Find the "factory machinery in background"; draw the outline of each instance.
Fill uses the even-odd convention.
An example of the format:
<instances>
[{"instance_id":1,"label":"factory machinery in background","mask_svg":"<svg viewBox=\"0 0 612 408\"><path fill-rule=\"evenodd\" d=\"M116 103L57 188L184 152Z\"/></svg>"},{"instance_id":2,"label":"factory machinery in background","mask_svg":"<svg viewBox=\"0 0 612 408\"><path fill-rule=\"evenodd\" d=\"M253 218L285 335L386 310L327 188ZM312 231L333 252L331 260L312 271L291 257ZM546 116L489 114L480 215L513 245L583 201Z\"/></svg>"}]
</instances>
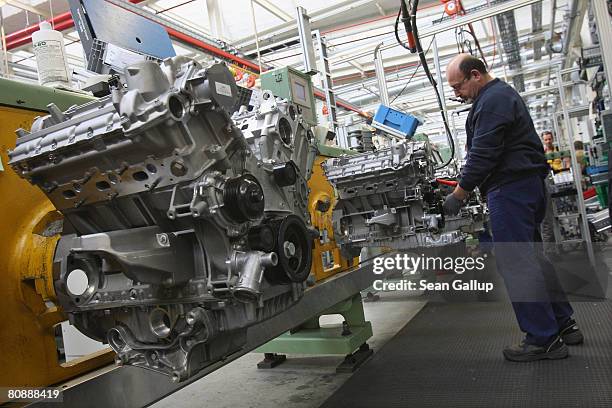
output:
<instances>
[{"instance_id":1,"label":"factory machinery in background","mask_svg":"<svg viewBox=\"0 0 612 408\"><path fill-rule=\"evenodd\" d=\"M63 227L55 222L53 229L61 234L53 260L53 280L57 299L73 325L90 337L110 344L116 353L118 363L139 366L169 375L178 382L243 347L247 327L285 310L301 298L312 263L312 242L316 232L311 226L307 207L308 181L316 151L313 135L296 107L267 93L264 101L255 113L238 113L234 122L229 115L238 95L233 77L223 63L204 67L189 59L178 57L160 63L142 62L126 69L124 85L115 78L110 95L63 112L52 104L49 108L51 115L36 119L30 131L19 129L16 147L9 155L14 171L44 192L63 217Z\"/></svg>"},{"instance_id":2,"label":"factory machinery in background","mask_svg":"<svg viewBox=\"0 0 612 408\"><path fill-rule=\"evenodd\" d=\"M436 82L430 72L421 46L416 23L418 0L414 0L409 3L402 1L395 28L397 42L411 52L419 54L420 62L436 94L448 140L450 154L444 161L437 149L431 145L426 137L422 140L411 140L419 123L417 119L384 105L380 106L371 125L390 138L398 139L390 146L371 151L363 145L358 155L328 159L323 166L327 177L337 192L338 200L333 213L333 222L336 241L346 257L357 255L364 247L403 249L431 249L464 244L467 239L484 230L486 218L486 207L477 195L472 195L469 202L457 216L445 216L442 205L445 198L457 183L457 174L450 165L455 157L455 147ZM402 43L398 35L398 25L400 14L407 34L407 44ZM361 139L370 140L363 133Z\"/></svg>"},{"instance_id":3,"label":"factory machinery in background","mask_svg":"<svg viewBox=\"0 0 612 408\"><path fill-rule=\"evenodd\" d=\"M333 213L333 221L336 240L346 256L356 255L363 247L384 247L398 249L429 248L443 247L464 242L469 237L482 230L486 215L486 209L477 195L473 195L468 203L457 216L445 216L442 207L444 199L457 182L449 167L441 168L443 160L436 148L426 139L413 141L412 137L418 124L415 118L381 105L373 123L374 127L387 133L392 137L404 139L383 148L350 156L329 159L323 164L326 176L337 191L338 200Z\"/></svg>"}]
</instances>

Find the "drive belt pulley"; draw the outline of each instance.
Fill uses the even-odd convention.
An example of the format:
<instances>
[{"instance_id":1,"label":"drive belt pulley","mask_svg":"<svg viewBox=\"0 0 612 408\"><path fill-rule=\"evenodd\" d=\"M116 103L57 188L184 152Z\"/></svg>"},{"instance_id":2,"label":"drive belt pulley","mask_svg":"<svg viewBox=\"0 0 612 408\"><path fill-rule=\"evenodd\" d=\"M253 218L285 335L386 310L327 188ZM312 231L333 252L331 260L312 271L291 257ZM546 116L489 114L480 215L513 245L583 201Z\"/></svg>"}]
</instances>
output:
<instances>
[{"instance_id":1,"label":"drive belt pulley","mask_svg":"<svg viewBox=\"0 0 612 408\"><path fill-rule=\"evenodd\" d=\"M271 221L269 224L276 233L275 251L278 256L278 263L276 266L267 268L265 272L265 276L268 281L272 283L280 283L301 282L305 281L310 272L312 261L312 238L302 219L295 215L290 215L281 219Z\"/></svg>"}]
</instances>

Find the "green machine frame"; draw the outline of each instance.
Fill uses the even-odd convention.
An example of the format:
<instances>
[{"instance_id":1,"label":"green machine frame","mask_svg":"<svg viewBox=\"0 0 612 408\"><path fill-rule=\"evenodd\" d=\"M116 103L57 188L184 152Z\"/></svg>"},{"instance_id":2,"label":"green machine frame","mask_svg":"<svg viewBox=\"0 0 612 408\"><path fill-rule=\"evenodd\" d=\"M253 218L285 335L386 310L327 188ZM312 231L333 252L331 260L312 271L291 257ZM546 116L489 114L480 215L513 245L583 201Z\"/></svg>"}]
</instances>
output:
<instances>
[{"instance_id":1,"label":"green machine frame","mask_svg":"<svg viewBox=\"0 0 612 408\"><path fill-rule=\"evenodd\" d=\"M51 101L58 106L61 110L65 110L72 106L86 103L93 100L98 99L90 95L68 91L22 82L0 78L0 105L45 112L48 110L47 106Z\"/></svg>"},{"instance_id":2,"label":"green machine frame","mask_svg":"<svg viewBox=\"0 0 612 408\"><path fill-rule=\"evenodd\" d=\"M258 364L258 368L267 369L274 367L286 360L286 354L300 354L323 355L328 354L345 355L343 362L336 368L336 372L343 373L354 371L374 353L366 342L373 335L371 323L365 320L363 305L360 292L352 297L337 304L308 320L299 326L256 349L255 352L264 353L265 359ZM342 324L328 327L321 327L319 322L320 316L339 314L343 316L344 320Z\"/></svg>"}]
</instances>

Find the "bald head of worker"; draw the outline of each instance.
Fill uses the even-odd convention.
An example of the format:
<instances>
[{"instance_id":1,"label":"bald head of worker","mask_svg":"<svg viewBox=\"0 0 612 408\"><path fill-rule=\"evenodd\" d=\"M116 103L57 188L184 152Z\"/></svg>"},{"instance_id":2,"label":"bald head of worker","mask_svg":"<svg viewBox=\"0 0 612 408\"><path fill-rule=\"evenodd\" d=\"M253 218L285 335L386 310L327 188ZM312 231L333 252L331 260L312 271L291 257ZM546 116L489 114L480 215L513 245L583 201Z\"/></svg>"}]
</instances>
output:
<instances>
[{"instance_id":1,"label":"bald head of worker","mask_svg":"<svg viewBox=\"0 0 612 408\"><path fill-rule=\"evenodd\" d=\"M461 98L464 102L469 103L474 101L484 86L493 79L487 71L486 67L480 59L476 58L469 54L459 54L451 60L446 69L447 82L454 92L455 96Z\"/></svg>"}]
</instances>

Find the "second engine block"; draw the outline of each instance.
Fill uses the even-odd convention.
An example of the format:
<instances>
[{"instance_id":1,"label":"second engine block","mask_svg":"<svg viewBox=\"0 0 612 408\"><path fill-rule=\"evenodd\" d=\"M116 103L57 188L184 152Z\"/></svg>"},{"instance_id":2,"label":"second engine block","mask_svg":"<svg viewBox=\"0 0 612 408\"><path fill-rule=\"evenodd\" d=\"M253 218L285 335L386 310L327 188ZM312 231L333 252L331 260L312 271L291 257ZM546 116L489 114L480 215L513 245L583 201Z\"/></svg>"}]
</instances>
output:
<instances>
[{"instance_id":1,"label":"second engine block","mask_svg":"<svg viewBox=\"0 0 612 408\"><path fill-rule=\"evenodd\" d=\"M436 183L436 167L441 164L441 158L427 141L405 141L376 151L329 159L323 165L326 175L337 191L339 199L333 214L336 239L347 254L357 256L361 247L387 247L399 249L407 249L421 247L437 247L460 242L465 238L465 233L481 229L484 216L482 206L478 204L466 207L457 218L444 216L442 208L443 199L448 192Z\"/></svg>"}]
</instances>

